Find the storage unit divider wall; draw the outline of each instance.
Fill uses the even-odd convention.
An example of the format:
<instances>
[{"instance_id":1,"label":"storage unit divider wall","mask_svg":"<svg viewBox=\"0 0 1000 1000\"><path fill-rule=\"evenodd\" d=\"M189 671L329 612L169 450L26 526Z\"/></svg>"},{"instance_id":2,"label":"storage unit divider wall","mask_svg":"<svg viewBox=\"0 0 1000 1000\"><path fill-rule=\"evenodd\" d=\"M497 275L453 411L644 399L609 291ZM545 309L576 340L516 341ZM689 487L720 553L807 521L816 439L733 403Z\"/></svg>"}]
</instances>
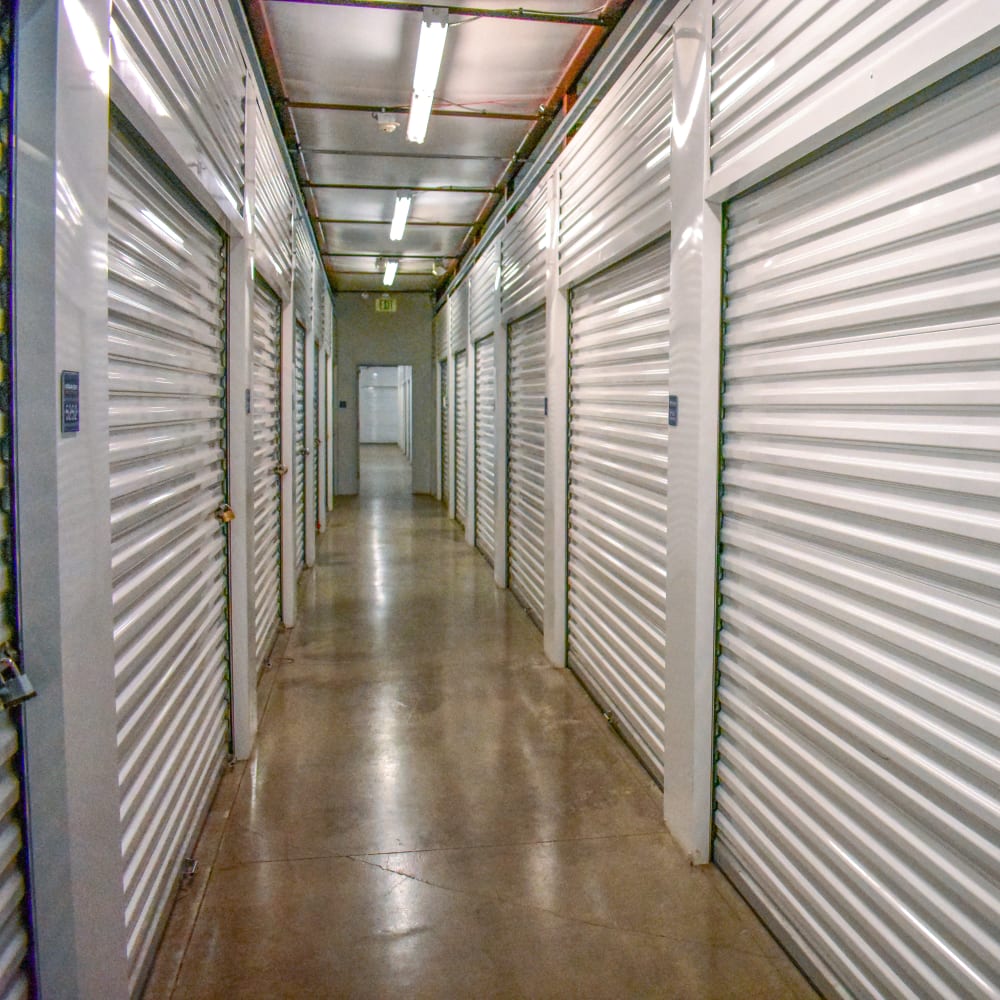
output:
<instances>
[{"instance_id":1,"label":"storage unit divider wall","mask_svg":"<svg viewBox=\"0 0 1000 1000\"><path fill-rule=\"evenodd\" d=\"M225 759L228 745L228 581L227 530L219 515L226 509L225 316L225 237L137 138L116 122L110 142L109 333L112 576L125 897L130 983L134 991L142 981L170 906L183 859L193 845Z\"/></svg>"},{"instance_id":2,"label":"storage unit divider wall","mask_svg":"<svg viewBox=\"0 0 1000 1000\"><path fill-rule=\"evenodd\" d=\"M543 308L510 325L508 334L509 356L508 369L507 470L508 567L509 587L538 626L542 628L545 601L544 582L545 397L546 391L546 314Z\"/></svg>"},{"instance_id":3,"label":"storage unit divider wall","mask_svg":"<svg viewBox=\"0 0 1000 1000\"><path fill-rule=\"evenodd\" d=\"M253 596L254 660L258 674L268 660L281 619L281 410L280 403L281 301L259 278L253 289L253 372L252 389L253 411Z\"/></svg>"},{"instance_id":4,"label":"storage unit divider wall","mask_svg":"<svg viewBox=\"0 0 1000 1000\"><path fill-rule=\"evenodd\" d=\"M962 998L997 996L1000 968L1000 521L1000 136L988 123L1000 122L1000 70L994 66L729 205L726 245L716 859L830 995Z\"/></svg>"},{"instance_id":5,"label":"storage unit divider wall","mask_svg":"<svg viewBox=\"0 0 1000 1000\"><path fill-rule=\"evenodd\" d=\"M466 525L468 496L468 350L461 350L454 355L454 372L455 378L454 401L455 440L454 459L455 481L455 519L462 525Z\"/></svg>"}]
</instances>

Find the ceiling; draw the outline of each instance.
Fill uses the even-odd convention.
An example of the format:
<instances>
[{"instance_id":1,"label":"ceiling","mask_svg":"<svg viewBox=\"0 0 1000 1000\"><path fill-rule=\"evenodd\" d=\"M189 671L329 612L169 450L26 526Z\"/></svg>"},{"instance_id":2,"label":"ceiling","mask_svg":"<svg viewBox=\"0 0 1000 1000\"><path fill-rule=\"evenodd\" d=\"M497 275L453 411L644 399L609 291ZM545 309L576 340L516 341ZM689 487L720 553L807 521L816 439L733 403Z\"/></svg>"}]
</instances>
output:
<instances>
[{"instance_id":1,"label":"ceiling","mask_svg":"<svg viewBox=\"0 0 1000 1000\"><path fill-rule=\"evenodd\" d=\"M333 289L340 291L383 290L377 258L400 259L394 291L435 291L448 282L463 255L474 246L491 211L545 131L571 97L587 65L631 0L536 0L531 10L505 8L502 0L460 0L447 5L449 28L428 135L423 145L406 141L406 128L421 21L421 4L372 0L245 0L249 20ZM401 242L388 239L396 189L414 191L409 220ZM392 133L382 132L374 115L383 111L396 114L400 126Z\"/></svg>"}]
</instances>

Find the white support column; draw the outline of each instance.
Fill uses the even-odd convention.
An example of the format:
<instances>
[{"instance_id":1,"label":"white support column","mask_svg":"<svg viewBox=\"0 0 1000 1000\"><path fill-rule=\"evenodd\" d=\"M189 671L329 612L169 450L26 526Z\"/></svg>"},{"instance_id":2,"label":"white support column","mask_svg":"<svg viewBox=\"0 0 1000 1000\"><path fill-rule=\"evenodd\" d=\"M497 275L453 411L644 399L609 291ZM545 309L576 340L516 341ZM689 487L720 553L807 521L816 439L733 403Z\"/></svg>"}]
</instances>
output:
<instances>
[{"instance_id":1,"label":"white support column","mask_svg":"<svg viewBox=\"0 0 1000 1000\"><path fill-rule=\"evenodd\" d=\"M316 441L315 412L315 377L317 361L317 345L310 331L307 335L305 352L305 444L306 448L305 467L305 566L311 568L315 563L316 545L315 474Z\"/></svg>"},{"instance_id":2,"label":"white support column","mask_svg":"<svg viewBox=\"0 0 1000 1000\"><path fill-rule=\"evenodd\" d=\"M232 731L234 755L239 759L247 759L252 749L257 727L256 666L253 662L253 535L252 298L253 290L252 228L248 226L246 235L232 236L229 243L227 374L228 414L228 482L229 502L237 516L229 528L230 602L230 667L232 702ZM256 115L247 114L245 128L246 170L246 218L253 219L255 196L255 171ZM246 107L252 107L253 91L248 89Z\"/></svg>"},{"instance_id":3,"label":"white support column","mask_svg":"<svg viewBox=\"0 0 1000 1000\"><path fill-rule=\"evenodd\" d=\"M664 816L672 835L695 864L710 861L713 777L720 348L722 252L721 210L704 199L709 172L708 144L711 52L711 5L709 0L695 0L674 26L674 107L671 158L673 217L671 240L671 394L678 398L678 424L670 428L667 581L668 632L667 636Z\"/></svg>"},{"instance_id":4,"label":"white support column","mask_svg":"<svg viewBox=\"0 0 1000 1000\"><path fill-rule=\"evenodd\" d=\"M32 911L40 998L44 1000L72 997L125 1000L128 992L112 633L108 403L108 34L109 0L79 0L70 23L66 5L55 0L27 0L17 8L17 108L14 260L16 447L15 460L22 662L39 695L23 707ZM80 431L61 434L60 371L80 373Z\"/></svg>"},{"instance_id":5,"label":"white support column","mask_svg":"<svg viewBox=\"0 0 1000 1000\"><path fill-rule=\"evenodd\" d=\"M289 628L295 626L297 609L296 596L296 572L295 495L294 482L295 444L294 357L296 335L292 294L283 304L281 320L281 351L280 370L281 412L281 465L284 471L281 482L281 563L282 619L284 627Z\"/></svg>"},{"instance_id":6,"label":"white support column","mask_svg":"<svg viewBox=\"0 0 1000 1000\"><path fill-rule=\"evenodd\" d=\"M546 276L546 353L547 375L545 433L545 557L544 572L545 604L543 625L545 654L556 666L566 666L568 496L567 491L568 459L568 293L560 288L558 249L559 188L557 171L553 170L547 186L548 238Z\"/></svg>"}]
</instances>

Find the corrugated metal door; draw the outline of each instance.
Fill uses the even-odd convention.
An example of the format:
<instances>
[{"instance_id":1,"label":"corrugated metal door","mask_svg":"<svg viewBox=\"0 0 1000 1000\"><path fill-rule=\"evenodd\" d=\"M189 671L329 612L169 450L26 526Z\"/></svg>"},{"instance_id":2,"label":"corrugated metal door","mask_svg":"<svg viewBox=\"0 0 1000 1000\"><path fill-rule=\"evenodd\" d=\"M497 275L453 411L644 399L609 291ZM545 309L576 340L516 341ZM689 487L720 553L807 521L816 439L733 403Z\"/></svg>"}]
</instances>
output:
<instances>
[{"instance_id":1,"label":"corrugated metal door","mask_svg":"<svg viewBox=\"0 0 1000 1000\"><path fill-rule=\"evenodd\" d=\"M571 291L570 310L569 514L568 525L568 656L570 666L582 676L600 703L656 776L662 776L665 656L666 652L666 542L669 320L669 246L661 242Z\"/></svg>"},{"instance_id":2,"label":"corrugated metal door","mask_svg":"<svg viewBox=\"0 0 1000 1000\"><path fill-rule=\"evenodd\" d=\"M443 502L447 505L449 499L451 487L451 473L449 439L449 404L448 381L448 365L447 360L443 360L439 363L441 400L440 405L440 436L441 448L440 459L441 495Z\"/></svg>"},{"instance_id":3,"label":"corrugated metal door","mask_svg":"<svg viewBox=\"0 0 1000 1000\"><path fill-rule=\"evenodd\" d=\"M495 462L495 417L496 393L494 337L490 335L475 344L476 375L475 396L475 537L476 545L492 566L494 560L496 491Z\"/></svg>"},{"instance_id":4,"label":"corrugated metal door","mask_svg":"<svg viewBox=\"0 0 1000 1000\"><path fill-rule=\"evenodd\" d=\"M455 355L455 452L454 461L455 477L456 507L455 516L459 523L464 525L466 518L467 488L467 452L468 430L467 393L468 395L467 351L462 351Z\"/></svg>"},{"instance_id":5,"label":"corrugated metal door","mask_svg":"<svg viewBox=\"0 0 1000 1000\"><path fill-rule=\"evenodd\" d=\"M225 500L225 264L223 235L140 145L115 126L110 139L109 220L109 374L110 480L114 643L128 956L133 990L141 982L169 910L183 859L192 847L228 751L228 654L227 533L217 516Z\"/></svg>"},{"instance_id":6,"label":"corrugated metal door","mask_svg":"<svg viewBox=\"0 0 1000 1000\"><path fill-rule=\"evenodd\" d=\"M546 315L543 308L509 327L508 412L508 559L509 587L541 628L544 614L544 489L545 465L546 334Z\"/></svg>"},{"instance_id":7,"label":"corrugated metal door","mask_svg":"<svg viewBox=\"0 0 1000 1000\"><path fill-rule=\"evenodd\" d=\"M309 452L306 439L306 403L305 399L306 383L306 329L300 322L296 321L294 352L294 411L295 431L294 466L295 524L295 558L296 576L305 567L305 550L306 524L305 509L307 460Z\"/></svg>"},{"instance_id":8,"label":"corrugated metal door","mask_svg":"<svg viewBox=\"0 0 1000 1000\"><path fill-rule=\"evenodd\" d=\"M14 1000L27 1000L30 993L28 973L29 930L24 905L25 894L24 861L21 816L22 784L20 776L20 738L19 727L11 711L0 709L0 996ZM14 531L10 520L12 479L8 459L12 452L11 425L11 385L9 381L12 352L9 299L12 228L9 199L3 198L0 202L0 287L6 292L0 312L0 507L0 646L16 656L17 642L16 590L13 584L13 563ZM13 38L11 8L8 4L0 16L0 49L8 56L0 73L0 127L4 136L11 135L11 49ZM0 153L0 191L9 192L11 144L5 142Z\"/></svg>"},{"instance_id":9,"label":"corrugated metal door","mask_svg":"<svg viewBox=\"0 0 1000 1000\"><path fill-rule=\"evenodd\" d=\"M321 348L316 344L315 351L315 362L313 366L313 426L315 431L313 440L312 463L312 487L314 504L313 508L317 531L319 527L320 497L320 458L322 449L321 422L320 364L322 360Z\"/></svg>"},{"instance_id":10,"label":"corrugated metal door","mask_svg":"<svg viewBox=\"0 0 1000 1000\"><path fill-rule=\"evenodd\" d=\"M727 235L716 820L715 858L833 995L936 998L996 997L1000 982L1000 412L1000 132L983 124L1000 121L1000 70L993 69L729 206Z\"/></svg>"},{"instance_id":11,"label":"corrugated metal door","mask_svg":"<svg viewBox=\"0 0 1000 1000\"><path fill-rule=\"evenodd\" d=\"M258 673L268 659L280 621L281 505L280 372L281 302L258 278L254 286L253 307L253 535L254 651Z\"/></svg>"}]
</instances>

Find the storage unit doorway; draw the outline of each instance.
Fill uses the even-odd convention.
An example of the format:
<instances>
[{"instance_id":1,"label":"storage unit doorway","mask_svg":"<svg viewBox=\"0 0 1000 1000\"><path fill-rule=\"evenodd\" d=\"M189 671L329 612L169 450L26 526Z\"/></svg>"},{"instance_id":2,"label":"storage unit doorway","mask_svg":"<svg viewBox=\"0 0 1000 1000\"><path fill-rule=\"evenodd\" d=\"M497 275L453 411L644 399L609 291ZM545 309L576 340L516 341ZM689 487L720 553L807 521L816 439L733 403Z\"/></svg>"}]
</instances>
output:
<instances>
[{"instance_id":1,"label":"storage unit doorway","mask_svg":"<svg viewBox=\"0 0 1000 1000\"><path fill-rule=\"evenodd\" d=\"M994 996L1000 979L1000 753L1000 227L1000 142L983 123L1000 121L1000 71L994 67L728 204L724 338L715 859L830 995L960 998Z\"/></svg>"},{"instance_id":2,"label":"storage unit doorway","mask_svg":"<svg viewBox=\"0 0 1000 1000\"><path fill-rule=\"evenodd\" d=\"M575 287L570 294L568 553L568 662L658 780L663 777L664 667L666 652L666 535L669 339L669 243L663 240Z\"/></svg>"}]
</instances>

